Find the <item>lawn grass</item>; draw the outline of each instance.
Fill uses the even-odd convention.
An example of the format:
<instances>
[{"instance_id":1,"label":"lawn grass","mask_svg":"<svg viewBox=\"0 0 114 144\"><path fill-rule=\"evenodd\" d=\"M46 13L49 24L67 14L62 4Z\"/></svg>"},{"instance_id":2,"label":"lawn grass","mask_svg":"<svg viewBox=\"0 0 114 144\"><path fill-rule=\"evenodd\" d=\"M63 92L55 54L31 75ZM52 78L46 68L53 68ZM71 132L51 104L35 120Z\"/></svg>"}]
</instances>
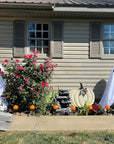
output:
<instances>
[{"instance_id":1,"label":"lawn grass","mask_svg":"<svg viewBox=\"0 0 114 144\"><path fill-rule=\"evenodd\" d=\"M0 144L114 144L114 132L111 132L106 131L102 132L55 132L47 133L49 132L44 133L40 132L1 132L0 135Z\"/></svg>"}]
</instances>

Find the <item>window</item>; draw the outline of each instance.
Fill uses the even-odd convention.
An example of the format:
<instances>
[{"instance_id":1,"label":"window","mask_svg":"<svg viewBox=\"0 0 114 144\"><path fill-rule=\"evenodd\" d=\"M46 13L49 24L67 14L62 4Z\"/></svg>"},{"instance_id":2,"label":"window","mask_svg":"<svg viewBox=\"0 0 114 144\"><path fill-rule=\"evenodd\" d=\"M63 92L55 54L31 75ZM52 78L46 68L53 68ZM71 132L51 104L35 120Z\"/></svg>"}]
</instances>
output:
<instances>
[{"instance_id":1,"label":"window","mask_svg":"<svg viewBox=\"0 0 114 144\"><path fill-rule=\"evenodd\" d=\"M104 54L114 54L114 25L109 24L105 24L104 27L104 31L103 42Z\"/></svg>"},{"instance_id":2,"label":"window","mask_svg":"<svg viewBox=\"0 0 114 144\"><path fill-rule=\"evenodd\" d=\"M49 50L49 25L47 24L31 24L33 23L29 24L29 44L31 52L33 50L37 51L36 50L40 52L38 53L45 54L43 53L47 54Z\"/></svg>"},{"instance_id":3,"label":"window","mask_svg":"<svg viewBox=\"0 0 114 144\"><path fill-rule=\"evenodd\" d=\"M114 59L114 24L102 22L91 22L90 25L90 58L110 59Z\"/></svg>"}]
</instances>

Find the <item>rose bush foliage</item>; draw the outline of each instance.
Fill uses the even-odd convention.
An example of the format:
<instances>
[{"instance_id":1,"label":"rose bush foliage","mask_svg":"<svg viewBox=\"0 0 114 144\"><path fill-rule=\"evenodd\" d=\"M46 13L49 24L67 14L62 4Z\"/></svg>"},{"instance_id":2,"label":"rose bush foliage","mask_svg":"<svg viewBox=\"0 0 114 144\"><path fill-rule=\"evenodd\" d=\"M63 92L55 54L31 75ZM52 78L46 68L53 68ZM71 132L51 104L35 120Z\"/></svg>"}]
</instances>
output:
<instances>
[{"instance_id":1,"label":"rose bush foliage","mask_svg":"<svg viewBox=\"0 0 114 144\"><path fill-rule=\"evenodd\" d=\"M50 59L48 57L44 62L43 64L38 64L38 52L33 50L33 54L24 55L24 59L23 61L18 59L15 59L11 58L11 60L6 59L2 64L4 67L6 72L5 74L2 70L1 73L1 75L5 81L5 90L4 94L7 98L8 106L8 110L13 111L13 107L16 103L19 107L19 111L24 112L30 112L30 108L29 110L30 105L35 105L35 112L43 114L45 114L49 111L51 106L53 105L54 97L53 92L54 94L54 88L50 86L49 85L49 84L53 70L54 72L54 67L58 65L56 63L52 63Z\"/></svg>"}]
</instances>

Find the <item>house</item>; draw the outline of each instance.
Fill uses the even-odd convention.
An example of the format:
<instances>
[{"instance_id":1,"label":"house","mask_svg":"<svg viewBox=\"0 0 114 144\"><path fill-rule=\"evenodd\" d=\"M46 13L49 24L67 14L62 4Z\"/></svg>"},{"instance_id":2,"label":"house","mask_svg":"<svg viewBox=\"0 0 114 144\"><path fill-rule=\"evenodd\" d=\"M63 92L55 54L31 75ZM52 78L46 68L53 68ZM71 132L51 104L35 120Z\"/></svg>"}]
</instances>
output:
<instances>
[{"instance_id":1,"label":"house","mask_svg":"<svg viewBox=\"0 0 114 144\"><path fill-rule=\"evenodd\" d=\"M93 89L98 100L102 97L111 69L114 67L114 7L114 0L0 0L0 63L6 58L16 57L20 57L30 51L34 49L40 51L39 58L41 62L48 56L52 57L53 61L57 62L58 66L54 73L52 82L54 87L58 87L65 89L79 89L79 83L82 82L85 87Z\"/></svg>"}]
</instances>

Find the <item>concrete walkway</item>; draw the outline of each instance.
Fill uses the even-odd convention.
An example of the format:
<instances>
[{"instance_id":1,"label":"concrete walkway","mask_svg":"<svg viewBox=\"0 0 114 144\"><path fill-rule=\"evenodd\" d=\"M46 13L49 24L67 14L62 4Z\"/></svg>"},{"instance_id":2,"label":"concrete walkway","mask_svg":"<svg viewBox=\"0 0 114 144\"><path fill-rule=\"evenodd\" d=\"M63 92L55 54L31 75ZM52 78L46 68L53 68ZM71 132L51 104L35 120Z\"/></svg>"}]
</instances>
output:
<instances>
[{"instance_id":1,"label":"concrete walkway","mask_svg":"<svg viewBox=\"0 0 114 144\"><path fill-rule=\"evenodd\" d=\"M8 129L8 131L70 131L81 131L85 130L90 131L98 131L109 130L114 131L114 116L36 116L38 117L34 116L16 116L16 117L12 124Z\"/></svg>"},{"instance_id":2,"label":"concrete walkway","mask_svg":"<svg viewBox=\"0 0 114 144\"><path fill-rule=\"evenodd\" d=\"M7 131L8 128L11 124L13 120L13 115L9 113L4 112L0 112L0 131Z\"/></svg>"}]
</instances>

